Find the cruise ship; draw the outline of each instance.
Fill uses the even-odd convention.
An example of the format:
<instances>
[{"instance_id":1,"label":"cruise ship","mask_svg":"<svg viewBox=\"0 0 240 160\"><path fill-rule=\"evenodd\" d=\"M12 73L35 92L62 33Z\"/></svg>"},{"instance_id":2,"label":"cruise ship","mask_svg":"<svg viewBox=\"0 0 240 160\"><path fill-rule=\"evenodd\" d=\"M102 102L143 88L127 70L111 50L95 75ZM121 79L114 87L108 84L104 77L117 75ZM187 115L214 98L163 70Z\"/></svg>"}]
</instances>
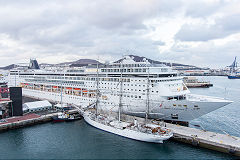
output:
<instances>
[{"instance_id":1,"label":"cruise ship","mask_svg":"<svg viewBox=\"0 0 240 160\"><path fill-rule=\"evenodd\" d=\"M131 56L126 56L119 61L113 63L97 65L92 65L76 68L71 68L60 70L40 70L36 60L32 60L29 69L22 70L14 69L9 72L8 82L8 86L21 86L23 91L23 95L33 97L55 101L61 101L65 103L70 103L86 107L93 105L98 101L98 110L112 112L118 112L119 104L121 100L121 112L127 114L136 116L145 117L146 109L146 105L148 105L148 117L150 118L177 121L188 121L192 120L231 103L232 102L221 98L191 94L190 92L183 82L183 77L178 76L177 71L172 70L172 68L162 64L151 64L146 58L139 62L134 61Z\"/></svg>"}]
</instances>

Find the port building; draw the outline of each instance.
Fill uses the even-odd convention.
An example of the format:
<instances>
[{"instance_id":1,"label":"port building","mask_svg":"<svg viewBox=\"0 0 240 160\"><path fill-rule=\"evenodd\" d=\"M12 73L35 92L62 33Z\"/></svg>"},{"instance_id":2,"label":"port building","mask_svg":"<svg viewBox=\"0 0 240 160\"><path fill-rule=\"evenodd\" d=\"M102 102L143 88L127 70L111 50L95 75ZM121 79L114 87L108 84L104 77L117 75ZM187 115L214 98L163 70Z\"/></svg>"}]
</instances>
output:
<instances>
[{"instance_id":1,"label":"port building","mask_svg":"<svg viewBox=\"0 0 240 160\"><path fill-rule=\"evenodd\" d=\"M48 110L52 109L52 105L49 101L45 100L41 101L29 102L23 104L23 112L36 112L41 111Z\"/></svg>"}]
</instances>

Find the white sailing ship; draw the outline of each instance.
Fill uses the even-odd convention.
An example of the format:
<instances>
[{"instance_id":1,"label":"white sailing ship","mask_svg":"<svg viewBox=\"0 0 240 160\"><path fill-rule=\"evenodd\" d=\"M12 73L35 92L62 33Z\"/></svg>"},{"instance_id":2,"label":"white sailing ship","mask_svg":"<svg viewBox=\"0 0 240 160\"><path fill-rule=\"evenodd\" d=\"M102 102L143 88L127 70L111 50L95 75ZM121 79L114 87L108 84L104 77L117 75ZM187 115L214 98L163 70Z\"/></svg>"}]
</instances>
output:
<instances>
[{"instance_id":1,"label":"white sailing ship","mask_svg":"<svg viewBox=\"0 0 240 160\"><path fill-rule=\"evenodd\" d=\"M140 123L136 122L134 123L119 121L115 119L108 116L98 115L97 118L94 112L86 111L83 115L85 121L89 124L99 129L118 135L128 138L141 141L148 142L159 143L163 143L163 141L168 139L172 137L173 135L172 131L164 127L160 127L159 125L148 124Z\"/></svg>"},{"instance_id":2,"label":"white sailing ship","mask_svg":"<svg viewBox=\"0 0 240 160\"><path fill-rule=\"evenodd\" d=\"M189 121L229 104L232 102L221 98L191 94L187 87L183 83L183 78L178 76L176 71L172 70L172 68L164 65L158 65L149 63L146 59L140 62L135 62L131 56L125 56L121 61L105 65L100 65L98 70L96 65L76 68L72 68L61 70L48 70L34 69L34 68L22 70L14 69L10 71L8 81L8 86L21 86L23 90L23 95L61 102L61 96L63 103L71 103L85 107L96 101L97 78L99 81L99 90L101 94L98 98L102 100L98 104L100 110L105 110L114 112L118 112L119 108L119 91L120 87L119 82L119 78L122 73L122 107L121 109L122 113L145 117L145 112L147 95L149 92L149 118L155 118L178 121ZM148 75L150 80L149 89L147 89L147 81ZM35 60L31 66L38 66ZM61 88L63 89L62 96L61 95ZM98 78L97 77L97 73L99 73Z\"/></svg>"},{"instance_id":3,"label":"white sailing ship","mask_svg":"<svg viewBox=\"0 0 240 160\"><path fill-rule=\"evenodd\" d=\"M99 80L97 79L97 93L96 97L95 110L89 109L83 113L84 120L89 124L97 128L117 135L136 140L147 142L159 143L163 143L163 141L168 139L172 137L173 135L172 131L163 126L151 124L147 124L148 120L147 117L148 113L148 103L147 101L146 110L146 119L145 123L138 123L136 119L135 119L133 124L133 122L129 122L123 121L121 120L122 94L122 84L123 82L122 73L121 71L121 76L119 79L120 87L119 94L120 92L119 99L119 100L118 120L110 115L109 113L106 117L106 114L105 116L98 111L99 97ZM98 78L99 74L97 72L97 78ZM148 83L149 81L149 76L148 78Z\"/></svg>"}]
</instances>

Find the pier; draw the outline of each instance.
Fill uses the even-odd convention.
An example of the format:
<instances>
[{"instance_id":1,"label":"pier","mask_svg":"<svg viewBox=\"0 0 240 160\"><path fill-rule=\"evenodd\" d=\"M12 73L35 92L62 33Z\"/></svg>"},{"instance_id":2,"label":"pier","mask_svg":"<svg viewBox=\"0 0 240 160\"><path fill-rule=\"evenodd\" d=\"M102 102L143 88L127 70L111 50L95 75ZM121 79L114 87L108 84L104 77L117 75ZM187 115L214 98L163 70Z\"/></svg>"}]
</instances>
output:
<instances>
[{"instance_id":1,"label":"pier","mask_svg":"<svg viewBox=\"0 0 240 160\"><path fill-rule=\"evenodd\" d=\"M172 139L177 141L182 142L193 145L193 146L205 148L225 153L228 153L236 156L240 156L240 138L234 136L223 134L207 131L194 128L187 127L168 123L166 123L166 127L170 129L174 132L174 135Z\"/></svg>"}]
</instances>

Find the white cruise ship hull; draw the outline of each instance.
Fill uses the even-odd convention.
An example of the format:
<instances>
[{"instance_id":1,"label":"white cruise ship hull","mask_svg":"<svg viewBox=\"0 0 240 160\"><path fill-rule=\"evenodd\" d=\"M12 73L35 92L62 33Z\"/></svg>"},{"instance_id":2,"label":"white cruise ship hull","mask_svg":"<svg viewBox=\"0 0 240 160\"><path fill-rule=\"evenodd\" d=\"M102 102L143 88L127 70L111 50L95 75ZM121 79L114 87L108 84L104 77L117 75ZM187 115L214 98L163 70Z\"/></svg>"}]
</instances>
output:
<instances>
[{"instance_id":1,"label":"white cruise ship hull","mask_svg":"<svg viewBox=\"0 0 240 160\"><path fill-rule=\"evenodd\" d=\"M146 142L159 143L163 143L163 141L168 139L172 137L172 133L171 135L156 135L140 132L128 129L120 129L110 126L105 125L95 121L91 119L87 113L86 112L83 116L85 121L92 126L102 130L105 131L118 135L124 137L135 140Z\"/></svg>"},{"instance_id":2,"label":"white cruise ship hull","mask_svg":"<svg viewBox=\"0 0 240 160\"><path fill-rule=\"evenodd\" d=\"M179 102L178 101L177 106L183 104L188 106L188 108L182 107L159 107L159 105L155 106L152 106L149 114L149 118L158 119L168 120L179 121L189 121L197 118L208 113L218 109L232 102L196 102L186 101L184 102ZM134 107L131 111L128 110L122 111L126 114L132 115L134 116L145 117L145 111L144 107L140 107L143 109L138 109L138 111L134 111ZM173 103L169 102L167 103L170 105ZM193 106L195 105L199 106L196 108Z\"/></svg>"},{"instance_id":3,"label":"white cruise ship hull","mask_svg":"<svg viewBox=\"0 0 240 160\"><path fill-rule=\"evenodd\" d=\"M232 102L230 101L219 99L215 99L211 98L211 101L202 101L194 99L185 100L177 101L164 101L160 103L156 103L150 102L150 111L149 118L158 119L170 120L177 121L189 121L197 118L208 113L224 106ZM61 93L52 93L43 91L27 89L23 89L23 95L35 98L45 99L56 102L57 101L61 102ZM130 105L124 106L122 112L126 114L132 115L134 116L145 117L146 105L146 101L142 100L143 101L129 102ZM63 100L62 98L63 103L75 104L84 107L88 106L90 104L94 103L94 99L92 102L88 97L82 97L70 95L63 94ZM111 105L106 103L102 103L98 105L100 109L114 112L118 112L118 106L114 107ZM205 99L207 98L205 95ZM203 98L203 96L200 97Z\"/></svg>"}]
</instances>

